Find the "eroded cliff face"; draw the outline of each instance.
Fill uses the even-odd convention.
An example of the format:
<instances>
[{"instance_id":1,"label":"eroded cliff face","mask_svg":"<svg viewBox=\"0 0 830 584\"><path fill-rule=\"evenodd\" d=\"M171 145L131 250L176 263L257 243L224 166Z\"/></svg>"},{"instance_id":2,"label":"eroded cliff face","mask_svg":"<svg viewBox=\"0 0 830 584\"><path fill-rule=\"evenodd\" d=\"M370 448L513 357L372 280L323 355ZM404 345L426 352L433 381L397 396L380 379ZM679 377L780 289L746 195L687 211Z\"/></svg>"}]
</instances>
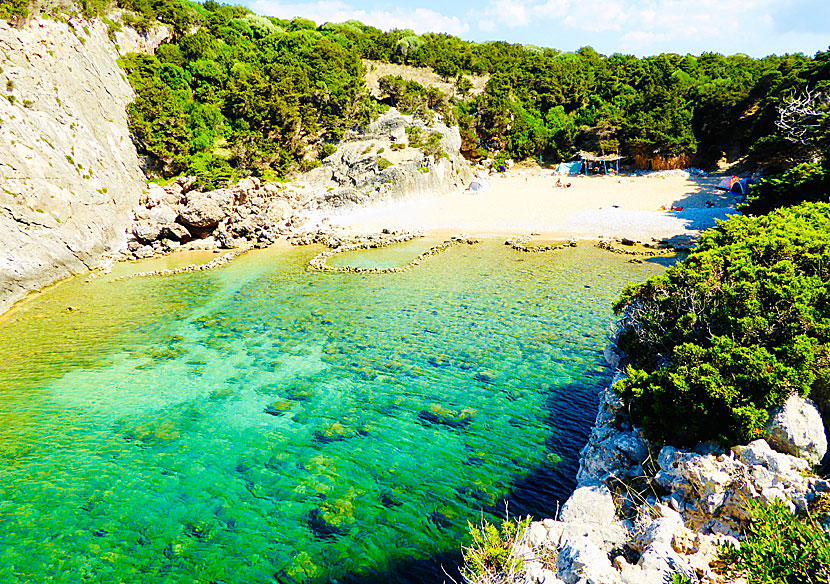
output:
<instances>
[{"instance_id":1,"label":"eroded cliff face","mask_svg":"<svg viewBox=\"0 0 830 584\"><path fill-rule=\"evenodd\" d=\"M130 30L116 33L115 42L109 38L106 25L100 21L72 21L68 24L35 18L20 29L0 20L0 221L0 314L27 294L74 273L96 266L106 255L126 246L125 228L146 184L134 145L130 139L125 108L134 95L125 75L117 65L118 51L153 50L163 36L147 39Z\"/></svg>"},{"instance_id":2,"label":"eroded cliff face","mask_svg":"<svg viewBox=\"0 0 830 584\"><path fill-rule=\"evenodd\" d=\"M426 124L410 115L402 115L393 108L369 124L366 131L345 141L336 152L323 161L322 166L300 177L297 181L309 184L313 190L313 206L326 211L335 211L345 208L394 200L440 195L466 186L474 176L472 168L460 153L461 139L458 126L448 127L441 123ZM424 139L432 133L439 138L438 144L444 156L426 155L421 148L413 147L406 128L416 129Z\"/></svg>"}]
</instances>

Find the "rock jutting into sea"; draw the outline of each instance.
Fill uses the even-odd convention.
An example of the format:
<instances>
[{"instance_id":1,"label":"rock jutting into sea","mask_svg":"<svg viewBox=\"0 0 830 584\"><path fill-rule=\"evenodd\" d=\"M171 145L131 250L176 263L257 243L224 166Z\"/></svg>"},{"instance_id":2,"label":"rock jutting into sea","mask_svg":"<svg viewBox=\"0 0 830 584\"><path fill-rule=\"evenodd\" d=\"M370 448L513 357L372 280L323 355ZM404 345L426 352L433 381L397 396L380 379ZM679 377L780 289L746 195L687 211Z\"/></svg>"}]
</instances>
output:
<instances>
[{"instance_id":1,"label":"rock jutting into sea","mask_svg":"<svg viewBox=\"0 0 830 584\"><path fill-rule=\"evenodd\" d=\"M163 187L150 183L140 199L140 204L133 209L133 222L129 229L126 257L138 259L172 251L185 244L202 249L222 248L227 249L250 245L261 246L272 244L280 235L286 235L294 228L298 211L308 202L310 195L307 189L263 182L255 177L243 179L230 187L204 192L191 188L195 183L193 178L182 177Z\"/></svg>"},{"instance_id":2,"label":"rock jutting into sea","mask_svg":"<svg viewBox=\"0 0 830 584\"><path fill-rule=\"evenodd\" d=\"M764 438L725 450L707 442L687 451L666 444L656 453L640 429L631 424L622 401L610 386L601 392L599 411L587 444L581 451L576 490L561 509L558 518L532 522L513 553L524 558L524 581L549 584L587 582L607 584L659 584L670 581L675 574L682 574L691 582L717 583L722 581L715 572L722 547L739 545L751 518L748 501L758 501L767 504L780 500L794 513L806 513L815 503L830 497L830 481L806 473L828 453L824 426L815 404L795 395L773 413ZM619 361L613 345L605 353L612 367Z\"/></svg>"}]
</instances>

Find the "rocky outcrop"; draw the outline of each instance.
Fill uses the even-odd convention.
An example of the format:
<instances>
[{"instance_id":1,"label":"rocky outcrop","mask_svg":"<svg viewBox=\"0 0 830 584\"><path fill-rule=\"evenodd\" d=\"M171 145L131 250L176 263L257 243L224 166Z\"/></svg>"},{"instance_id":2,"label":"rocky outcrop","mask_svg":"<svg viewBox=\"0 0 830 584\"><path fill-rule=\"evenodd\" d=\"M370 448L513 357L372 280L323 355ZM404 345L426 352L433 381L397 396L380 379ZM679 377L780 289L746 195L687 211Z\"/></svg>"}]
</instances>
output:
<instances>
[{"instance_id":1,"label":"rocky outcrop","mask_svg":"<svg viewBox=\"0 0 830 584\"><path fill-rule=\"evenodd\" d=\"M460 154L461 139L458 127L449 127L437 121L430 125L412 116L402 115L392 108L369 125L365 132L343 143L335 153L323 160L322 166L300 178L313 188L316 208L327 210L403 198L442 194L462 186L471 180L473 175L470 165ZM430 135L436 135L438 148L442 154L426 155L421 147L412 147L406 129L415 128L423 141L428 141Z\"/></svg>"},{"instance_id":2,"label":"rocky outcrop","mask_svg":"<svg viewBox=\"0 0 830 584\"><path fill-rule=\"evenodd\" d=\"M125 107L133 98L132 88L116 62L118 53L103 21L70 20L67 24L35 17L19 29L0 20L0 91L5 99L0 99L0 313L25 295L55 281L99 264L104 256L126 246L125 227L145 185L138 157L129 135ZM125 50L151 49L165 36L163 32L144 37L126 28L118 34Z\"/></svg>"},{"instance_id":3,"label":"rocky outcrop","mask_svg":"<svg viewBox=\"0 0 830 584\"><path fill-rule=\"evenodd\" d=\"M462 185L472 174L469 165L459 154L461 142L458 127L449 128L437 122L430 126L419 120L399 114L393 109L372 122L363 134L353 136L345 142L315 170L299 176L290 183L264 183L258 178L243 179L232 187L205 192L193 189L194 179L183 177L165 187L149 184L138 206L133 209L133 222L128 231L128 257L141 258L171 251L188 242L190 246L233 248L244 244L267 245L281 235L290 235L293 244L330 243L338 238L322 226L328 214L344 207L368 204L388 199L440 194ZM407 147L407 128L417 128L422 136L434 135L444 156L427 156L420 149ZM311 264L313 268L331 271L356 271L348 268L328 268L324 261L332 252L325 252ZM362 243L346 239L328 246L334 248Z\"/></svg>"},{"instance_id":4,"label":"rocky outcrop","mask_svg":"<svg viewBox=\"0 0 830 584\"><path fill-rule=\"evenodd\" d=\"M621 399L612 389L608 388L601 392L599 410L588 441L580 453L580 465L577 475L577 480L580 485L590 481L612 482L618 480L627 481L644 475L643 462L649 455L649 445L640 429L632 426L624 412L624 405ZM608 350L609 356L618 361L618 357L613 350Z\"/></svg>"},{"instance_id":5,"label":"rocky outcrop","mask_svg":"<svg viewBox=\"0 0 830 584\"><path fill-rule=\"evenodd\" d=\"M824 456L826 441L821 418L811 402L794 396L782 407L772 411L769 427L770 443L763 439L725 451L708 442L688 451L665 445L656 454L639 429L631 425L621 399L609 388L602 392L596 423L581 455L577 489L563 506L558 519L531 523L516 552L525 559L523 582L589 582L623 584L666 583L679 573L691 582L722 582L714 570L723 546L738 546L750 520L749 501L768 503L781 500L793 513L804 513L821 505L830 492L830 482L806 472ZM617 362L619 354L613 347L605 352Z\"/></svg>"},{"instance_id":6,"label":"rocky outcrop","mask_svg":"<svg viewBox=\"0 0 830 584\"><path fill-rule=\"evenodd\" d=\"M245 178L232 187L203 192L192 188L194 179L181 177L165 187L149 184L138 205L133 210L133 222L127 231L127 257L143 258L172 251L184 244L200 248L237 248L251 245L262 246L272 243L280 236L291 232L299 211L310 199L305 189L270 183L264 183L258 178Z\"/></svg>"},{"instance_id":7,"label":"rocky outcrop","mask_svg":"<svg viewBox=\"0 0 830 584\"><path fill-rule=\"evenodd\" d=\"M823 421L818 409L814 403L797 395L792 395L784 405L772 411L767 427L767 440L776 450L803 458L812 464L820 464L827 453L828 446Z\"/></svg>"}]
</instances>

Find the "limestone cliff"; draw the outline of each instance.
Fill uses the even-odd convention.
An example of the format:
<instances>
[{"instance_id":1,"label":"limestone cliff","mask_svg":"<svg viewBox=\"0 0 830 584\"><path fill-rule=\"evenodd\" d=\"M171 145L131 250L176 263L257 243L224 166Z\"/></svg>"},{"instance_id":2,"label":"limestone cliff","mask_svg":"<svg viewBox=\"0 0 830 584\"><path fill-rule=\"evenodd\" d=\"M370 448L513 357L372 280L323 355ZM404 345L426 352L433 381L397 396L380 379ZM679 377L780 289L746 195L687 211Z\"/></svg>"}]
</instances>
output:
<instances>
[{"instance_id":1,"label":"limestone cliff","mask_svg":"<svg viewBox=\"0 0 830 584\"><path fill-rule=\"evenodd\" d=\"M364 133L352 137L342 143L336 152L324 160L322 166L300 178L300 182L308 183L314 191L314 205L321 209L334 210L346 207L399 199L443 194L464 186L473 178L472 168L460 153L461 139L458 126L449 127L439 122L428 124L412 116L399 114L393 107L370 124ZM415 129L425 139L431 135L435 136L440 155L427 155L422 147L413 147L413 141L408 135L407 130Z\"/></svg>"},{"instance_id":2,"label":"limestone cliff","mask_svg":"<svg viewBox=\"0 0 830 584\"><path fill-rule=\"evenodd\" d=\"M67 24L37 17L18 29L0 20L0 150L0 313L30 292L98 264L105 255L126 245L125 227L146 183L129 133L125 107L133 98L132 89L117 63L118 50L152 50L162 38L147 39L130 30L118 33L112 41L103 21L71 21Z\"/></svg>"}]
</instances>

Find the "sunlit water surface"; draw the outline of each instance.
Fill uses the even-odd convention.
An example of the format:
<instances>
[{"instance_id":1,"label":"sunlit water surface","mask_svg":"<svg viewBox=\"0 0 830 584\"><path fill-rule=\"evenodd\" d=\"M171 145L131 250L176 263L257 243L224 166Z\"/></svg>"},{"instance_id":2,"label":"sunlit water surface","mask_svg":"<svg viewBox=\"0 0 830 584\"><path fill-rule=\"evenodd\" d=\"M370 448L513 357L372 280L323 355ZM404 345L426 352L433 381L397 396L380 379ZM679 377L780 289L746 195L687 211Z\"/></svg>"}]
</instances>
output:
<instances>
[{"instance_id":1,"label":"sunlit water surface","mask_svg":"<svg viewBox=\"0 0 830 584\"><path fill-rule=\"evenodd\" d=\"M633 264L588 245L553 253L523 254L494 242L456 247L401 275L348 275L307 272L304 266L318 248L254 251L210 272L112 282L114 276L193 260L181 257L116 267L112 276L66 282L47 291L0 320L0 582L250 583L269 582L441 582L457 560L471 521L503 515L506 500L511 514L551 515L573 488L578 455L595 415L597 391L611 379L601 355L612 321L610 304L627 281L640 281L664 269L656 263ZM371 266L401 265L435 242L420 240L396 247L338 256L331 263Z\"/></svg>"}]
</instances>

